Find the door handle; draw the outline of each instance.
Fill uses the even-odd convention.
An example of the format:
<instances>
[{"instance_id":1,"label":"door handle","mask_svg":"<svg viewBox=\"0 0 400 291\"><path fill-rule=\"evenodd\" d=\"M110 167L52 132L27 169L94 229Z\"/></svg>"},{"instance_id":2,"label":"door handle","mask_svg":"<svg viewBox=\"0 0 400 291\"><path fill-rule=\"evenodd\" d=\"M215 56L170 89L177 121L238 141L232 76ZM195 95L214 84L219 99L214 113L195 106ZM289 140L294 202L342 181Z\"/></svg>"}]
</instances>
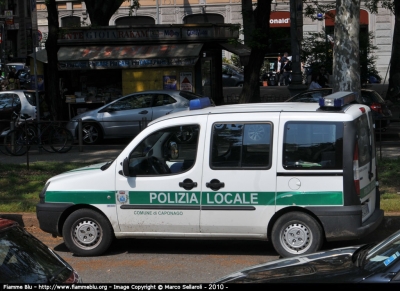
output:
<instances>
[{"instance_id":1,"label":"door handle","mask_svg":"<svg viewBox=\"0 0 400 291\"><path fill-rule=\"evenodd\" d=\"M206 187L207 187L215 191L219 190L220 188L224 188L225 185L224 182L221 182L217 179L212 179L211 181L206 183Z\"/></svg>"},{"instance_id":2,"label":"door handle","mask_svg":"<svg viewBox=\"0 0 400 291\"><path fill-rule=\"evenodd\" d=\"M147 114L149 112L146 110L142 110L144 111L139 112L139 114Z\"/></svg>"},{"instance_id":3,"label":"door handle","mask_svg":"<svg viewBox=\"0 0 400 291\"><path fill-rule=\"evenodd\" d=\"M179 186L185 189L186 190L190 190L194 188L195 187L197 187L197 182L194 182L190 179L186 179L182 182L179 182Z\"/></svg>"}]
</instances>

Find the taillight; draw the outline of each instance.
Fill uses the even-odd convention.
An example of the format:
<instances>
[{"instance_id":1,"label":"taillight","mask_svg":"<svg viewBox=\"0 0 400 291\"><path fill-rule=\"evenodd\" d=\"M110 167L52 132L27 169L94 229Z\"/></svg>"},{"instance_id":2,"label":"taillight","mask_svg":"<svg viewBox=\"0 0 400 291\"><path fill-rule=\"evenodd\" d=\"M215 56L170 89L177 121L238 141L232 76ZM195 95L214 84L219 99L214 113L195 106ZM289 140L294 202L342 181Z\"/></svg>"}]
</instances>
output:
<instances>
[{"instance_id":1,"label":"taillight","mask_svg":"<svg viewBox=\"0 0 400 291\"><path fill-rule=\"evenodd\" d=\"M78 283L80 278L79 279L79 275L74 271L71 271L71 273L69 277L68 277L64 283Z\"/></svg>"},{"instance_id":2,"label":"taillight","mask_svg":"<svg viewBox=\"0 0 400 291\"><path fill-rule=\"evenodd\" d=\"M354 183L357 195L360 196L360 180L359 169L358 154L359 150L358 148L358 144L356 141L353 157L353 165Z\"/></svg>"},{"instance_id":3,"label":"taillight","mask_svg":"<svg viewBox=\"0 0 400 291\"><path fill-rule=\"evenodd\" d=\"M382 113L382 108L381 104L377 103L372 103L370 106L371 110L373 110L379 113Z\"/></svg>"}]
</instances>

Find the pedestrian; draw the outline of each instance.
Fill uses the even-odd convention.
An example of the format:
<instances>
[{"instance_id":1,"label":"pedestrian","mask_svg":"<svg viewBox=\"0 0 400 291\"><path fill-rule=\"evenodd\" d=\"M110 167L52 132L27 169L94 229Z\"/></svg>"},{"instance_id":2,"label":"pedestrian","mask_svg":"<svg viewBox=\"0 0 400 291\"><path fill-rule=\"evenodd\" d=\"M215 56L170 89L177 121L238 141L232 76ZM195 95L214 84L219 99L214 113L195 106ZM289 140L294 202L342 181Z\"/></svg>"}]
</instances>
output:
<instances>
[{"instance_id":1,"label":"pedestrian","mask_svg":"<svg viewBox=\"0 0 400 291\"><path fill-rule=\"evenodd\" d=\"M311 82L309 88L308 88L309 90L322 88L321 86L318 82L319 78L319 74L315 73L313 75L312 73Z\"/></svg>"},{"instance_id":2,"label":"pedestrian","mask_svg":"<svg viewBox=\"0 0 400 291\"><path fill-rule=\"evenodd\" d=\"M280 60L280 67L279 82L280 86L288 85L289 84L285 84L284 67L288 60L288 54L286 51Z\"/></svg>"},{"instance_id":3,"label":"pedestrian","mask_svg":"<svg viewBox=\"0 0 400 291\"><path fill-rule=\"evenodd\" d=\"M288 57L286 62L285 63L283 67L283 78L286 86L290 84L291 79L292 65L291 57Z\"/></svg>"},{"instance_id":4,"label":"pedestrian","mask_svg":"<svg viewBox=\"0 0 400 291\"><path fill-rule=\"evenodd\" d=\"M326 69L324 65L323 64L320 68L319 72L319 76L318 83L322 88L328 88L330 87L329 82L329 74L326 70Z\"/></svg>"}]
</instances>

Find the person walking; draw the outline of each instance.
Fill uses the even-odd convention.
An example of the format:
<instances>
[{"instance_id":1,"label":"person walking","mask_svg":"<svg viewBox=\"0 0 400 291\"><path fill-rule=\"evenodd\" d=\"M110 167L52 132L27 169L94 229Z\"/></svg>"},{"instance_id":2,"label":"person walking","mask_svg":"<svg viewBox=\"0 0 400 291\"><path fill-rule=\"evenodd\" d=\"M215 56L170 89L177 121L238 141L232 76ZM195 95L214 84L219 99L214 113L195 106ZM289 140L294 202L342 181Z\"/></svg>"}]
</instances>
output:
<instances>
[{"instance_id":1,"label":"person walking","mask_svg":"<svg viewBox=\"0 0 400 291\"><path fill-rule=\"evenodd\" d=\"M289 84L285 84L285 79L284 72L285 72L284 68L286 64L288 61L288 54L286 51L280 60L280 68L279 81L279 85L282 86L287 85Z\"/></svg>"}]
</instances>

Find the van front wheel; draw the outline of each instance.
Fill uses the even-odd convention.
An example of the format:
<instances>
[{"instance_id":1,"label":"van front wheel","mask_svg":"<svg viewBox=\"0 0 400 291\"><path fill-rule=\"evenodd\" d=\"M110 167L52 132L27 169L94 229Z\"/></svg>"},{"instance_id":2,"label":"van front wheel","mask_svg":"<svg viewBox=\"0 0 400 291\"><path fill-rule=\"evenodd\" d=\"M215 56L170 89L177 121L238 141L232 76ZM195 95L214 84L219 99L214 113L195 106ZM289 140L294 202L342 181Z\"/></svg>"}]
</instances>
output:
<instances>
[{"instance_id":1,"label":"van front wheel","mask_svg":"<svg viewBox=\"0 0 400 291\"><path fill-rule=\"evenodd\" d=\"M291 212L281 216L276 222L272 228L271 239L273 245L276 251L283 257L289 257L316 252L322 247L323 241L322 229L320 225L313 217L301 212Z\"/></svg>"},{"instance_id":2,"label":"van front wheel","mask_svg":"<svg viewBox=\"0 0 400 291\"><path fill-rule=\"evenodd\" d=\"M108 220L98 212L90 209L79 209L72 213L66 220L63 227L63 235L64 241L69 250L76 255L81 256L95 256L100 255L106 251L112 243L113 237L112 228Z\"/></svg>"}]
</instances>

